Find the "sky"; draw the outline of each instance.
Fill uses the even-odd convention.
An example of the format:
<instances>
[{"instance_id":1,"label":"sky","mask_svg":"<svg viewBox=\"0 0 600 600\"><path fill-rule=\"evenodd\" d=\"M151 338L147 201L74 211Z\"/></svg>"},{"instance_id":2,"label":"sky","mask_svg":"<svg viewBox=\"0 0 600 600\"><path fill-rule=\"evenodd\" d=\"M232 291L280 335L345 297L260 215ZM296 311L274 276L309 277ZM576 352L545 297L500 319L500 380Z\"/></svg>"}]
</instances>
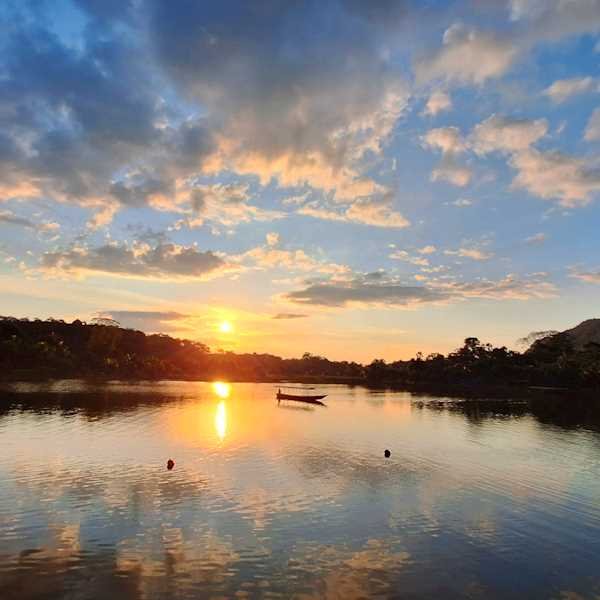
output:
<instances>
[{"instance_id":1,"label":"sky","mask_svg":"<svg viewBox=\"0 0 600 600\"><path fill-rule=\"evenodd\" d=\"M215 349L297 356L307 352L342 360L399 359L457 348L467 336L510 347L531 331L567 328L600 314L600 0L464 0L460 1L358 0L222 0L217 3L182 0L8 0L0 6L0 315L71 319L114 318L124 326L203 341Z\"/></svg>"}]
</instances>

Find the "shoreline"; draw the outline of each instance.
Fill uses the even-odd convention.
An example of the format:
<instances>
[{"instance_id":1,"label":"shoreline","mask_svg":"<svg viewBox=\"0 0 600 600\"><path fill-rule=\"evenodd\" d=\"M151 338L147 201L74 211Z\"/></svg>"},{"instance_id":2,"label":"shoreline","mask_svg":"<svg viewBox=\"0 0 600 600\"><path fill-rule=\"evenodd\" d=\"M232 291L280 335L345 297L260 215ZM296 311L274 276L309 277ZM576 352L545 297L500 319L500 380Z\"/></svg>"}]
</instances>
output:
<instances>
[{"instance_id":1,"label":"shoreline","mask_svg":"<svg viewBox=\"0 0 600 600\"><path fill-rule=\"evenodd\" d=\"M307 376L294 378L232 378L224 376L217 376L210 378L168 378L129 377L125 378L105 377L93 377L81 375L39 377L32 374L19 373L17 377L0 377L0 385L31 384L51 384L62 381L82 381L90 384L125 383L130 384L146 382L186 382L209 383L222 380L232 383L279 384L346 385L353 387L361 387L375 391L388 391L405 392L475 401L480 400L516 401L542 397L567 399L575 395L587 397L594 396L599 399L598 390L593 388L568 388L552 386L516 384L474 383L394 382L373 382L364 378L346 377Z\"/></svg>"}]
</instances>

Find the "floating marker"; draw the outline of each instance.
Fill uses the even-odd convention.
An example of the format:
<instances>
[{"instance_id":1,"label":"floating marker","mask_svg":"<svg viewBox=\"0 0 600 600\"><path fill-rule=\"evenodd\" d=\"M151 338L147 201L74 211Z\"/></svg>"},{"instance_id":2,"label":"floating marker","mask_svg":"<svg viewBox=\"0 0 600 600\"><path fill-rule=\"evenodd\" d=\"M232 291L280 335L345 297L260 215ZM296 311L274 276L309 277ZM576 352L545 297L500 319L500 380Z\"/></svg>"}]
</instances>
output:
<instances>
[{"instance_id":1,"label":"floating marker","mask_svg":"<svg viewBox=\"0 0 600 600\"><path fill-rule=\"evenodd\" d=\"M386 449L384 452L384 456L387 458L388 458L392 455L391 454L390 450Z\"/></svg>"},{"instance_id":2,"label":"floating marker","mask_svg":"<svg viewBox=\"0 0 600 600\"><path fill-rule=\"evenodd\" d=\"M168 470L172 470L175 465L174 461L171 459L170 458L167 462L167 468Z\"/></svg>"}]
</instances>

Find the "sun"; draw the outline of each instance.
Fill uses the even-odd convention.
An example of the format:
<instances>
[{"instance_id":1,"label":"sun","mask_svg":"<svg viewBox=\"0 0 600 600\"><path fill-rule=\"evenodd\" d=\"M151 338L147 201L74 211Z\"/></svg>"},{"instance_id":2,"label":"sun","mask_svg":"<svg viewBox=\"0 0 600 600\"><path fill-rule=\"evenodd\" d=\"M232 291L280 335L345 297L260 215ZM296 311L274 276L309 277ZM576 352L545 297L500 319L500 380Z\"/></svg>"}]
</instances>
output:
<instances>
[{"instance_id":1,"label":"sun","mask_svg":"<svg viewBox=\"0 0 600 600\"><path fill-rule=\"evenodd\" d=\"M224 321L220 323L219 328L220 332L223 333L230 333L233 331L233 327L230 321Z\"/></svg>"}]
</instances>

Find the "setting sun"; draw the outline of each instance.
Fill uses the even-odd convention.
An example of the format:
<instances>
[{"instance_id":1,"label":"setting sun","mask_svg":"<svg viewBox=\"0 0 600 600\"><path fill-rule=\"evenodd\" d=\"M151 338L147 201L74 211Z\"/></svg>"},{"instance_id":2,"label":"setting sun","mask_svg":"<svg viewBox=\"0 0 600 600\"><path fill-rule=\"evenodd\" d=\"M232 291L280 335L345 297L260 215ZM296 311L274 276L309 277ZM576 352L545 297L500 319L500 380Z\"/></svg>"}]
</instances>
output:
<instances>
[{"instance_id":1,"label":"setting sun","mask_svg":"<svg viewBox=\"0 0 600 600\"><path fill-rule=\"evenodd\" d=\"M224 321L220 323L219 328L220 332L223 333L230 333L233 331L233 327L231 323L228 321Z\"/></svg>"}]
</instances>

